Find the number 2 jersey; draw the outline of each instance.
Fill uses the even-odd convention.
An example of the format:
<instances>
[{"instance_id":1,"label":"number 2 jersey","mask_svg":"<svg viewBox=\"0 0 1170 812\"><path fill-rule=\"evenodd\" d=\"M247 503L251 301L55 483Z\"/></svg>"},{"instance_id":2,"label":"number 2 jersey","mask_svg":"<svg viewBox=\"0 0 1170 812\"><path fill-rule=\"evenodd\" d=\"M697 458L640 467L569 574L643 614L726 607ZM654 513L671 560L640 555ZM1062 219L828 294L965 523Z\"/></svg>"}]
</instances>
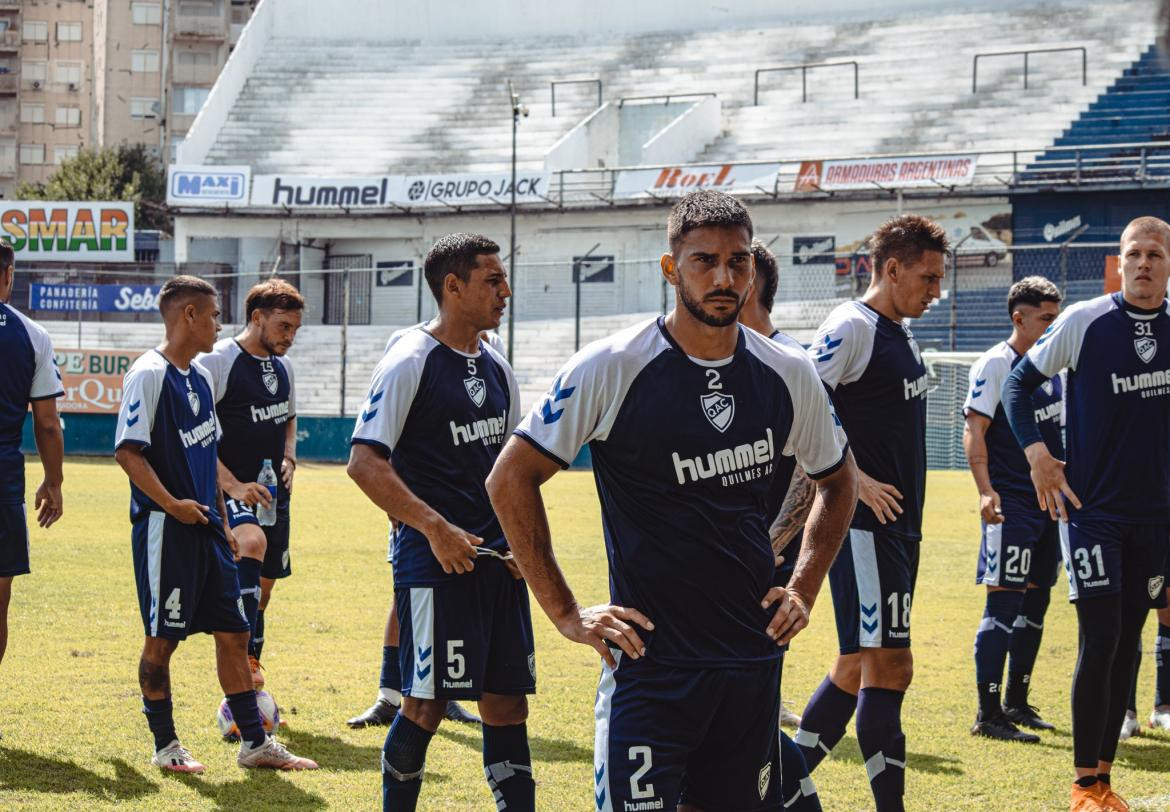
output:
<instances>
[{"instance_id":1,"label":"number 2 jersey","mask_svg":"<svg viewBox=\"0 0 1170 812\"><path fill-rule=\"evenodd\" d=\"M421 326L406 331L393 342L374 370L370 391L358 417L350 443L371 445L388 456L395 470L412 493L454 525L483 539L483 546L503 553L508 547L486 492L486 479L504 443L519 419L519 390L509 363L481 339L478 353L467 355L443 344ZM393 546L392 562L395 587L436 584L459 576L445 574L433 555L426 537L417 529L399 523Z\"/></svg>"},{"instance_id":2,"label":"number 2 jersey","mask_svg":"<svg viewBox=\"0 0 1170 812\"><path fill-rule=\"evenodd\" d=\"M634 326L578 351L559 373L551 389L515 432L563 468L568 466L583 445L589 444L601 508L612 603L641 610L655 625L654 632L641 631L650 661L685 668L740 666L772 661L779 651L764 631L774 611L760 606L776 570L768 532L773 482L784 455L794 455L813 479L835 471L845 461L845 441L825 391L806 357L741 326L734 355L716 363L691 358L675 343L661 318Z\"/></svg>"}]
</instances>

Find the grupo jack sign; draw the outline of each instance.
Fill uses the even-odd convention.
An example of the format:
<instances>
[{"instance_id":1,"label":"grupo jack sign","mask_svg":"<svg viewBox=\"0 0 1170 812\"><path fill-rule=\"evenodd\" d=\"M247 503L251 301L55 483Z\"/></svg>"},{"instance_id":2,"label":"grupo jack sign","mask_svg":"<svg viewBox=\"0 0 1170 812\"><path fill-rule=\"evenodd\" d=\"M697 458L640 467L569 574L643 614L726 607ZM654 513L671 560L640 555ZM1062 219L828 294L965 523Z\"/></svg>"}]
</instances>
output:
<instances>
[{"instance_id":1,"label":"grupo jack sign","mask_svg":"<svg viewBox=\"0 0 1170 812\"><path fill-rule=\"evenodd\" d=\"M774 193L780 163L763 164L735 164L680 166L670 166L654 169L636 169L619 171L615 180L613 194L614 198L659 197L672 197L685 195L699 189L711 189L733 193Z\"/></svg>"},{"instance_id":2,"label":"grupo jack sign","mask_svg":"<svg viewBox=\"0 0 1170 812\"><path fill-rule=\"evenodd\" d=\"M133 362L141 353L135 351L56 349L53 355L61 374L64 395L58 402L59 411L67 413L90 413L117 414L121 404L123 376Z\"/></svg>"},{"instance_id":3,"label":"grupo jack sign","mask_svg":"<svg viewBox=\"0 0 1170 812\"><path fill-rule=\"evenodd\" d=\"M14 250L18 259L33 260L68 261L72 260L121 262L134 260L134 204L126 202L53 202L16 201L0 203L0 230Z\"/></svg>"}]
</instances>

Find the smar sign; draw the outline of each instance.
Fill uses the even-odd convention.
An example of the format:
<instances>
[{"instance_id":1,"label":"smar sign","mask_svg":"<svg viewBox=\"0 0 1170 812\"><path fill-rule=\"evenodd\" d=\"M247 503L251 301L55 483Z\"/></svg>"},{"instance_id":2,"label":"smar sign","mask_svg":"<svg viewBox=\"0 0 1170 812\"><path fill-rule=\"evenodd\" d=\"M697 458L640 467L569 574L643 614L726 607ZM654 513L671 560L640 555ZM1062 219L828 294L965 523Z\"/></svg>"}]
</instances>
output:
<instances>
[{"instance_id":1,"label":"smar sign","mask_svg":"<svg viewBox=\"0 0 1170 812\"><path fill-rule=\"evenodd\" d=\"M12 245L18 259L31 260L66 261L70 260L123 262L134 260L134 204L129 202L62 202L15 201L0 203L0 235Z\"/></svg>"}]
</instances>

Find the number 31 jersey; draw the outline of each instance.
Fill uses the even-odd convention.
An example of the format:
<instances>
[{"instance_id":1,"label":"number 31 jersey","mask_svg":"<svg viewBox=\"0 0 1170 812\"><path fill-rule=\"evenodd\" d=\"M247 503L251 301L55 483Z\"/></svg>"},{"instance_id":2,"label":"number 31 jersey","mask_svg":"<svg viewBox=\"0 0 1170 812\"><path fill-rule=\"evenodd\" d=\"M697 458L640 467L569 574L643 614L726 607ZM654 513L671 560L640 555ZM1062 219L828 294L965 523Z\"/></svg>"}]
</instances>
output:
<instances>
[{"instance_id":1,"label":"number 31 jersey","mask_svg":"<svg viewBox=\"0 0 1170 812\"><path fill-rule=\"evenodd\" d=\"M786 455L794 455L813 479L826 476L845 462L845 440L825 392L808 358L741 327L734 355L716 363L691 358L672 340L661 318L632 327L578 351L559 374L551 389L515 432L564 468L589 443L600 503L613 603L642 611L656 626L652 633L641 631L651 661L685 668L706 668L766 662L777 657L777 646L764 632L773 612L759 605L775 574L767 513L774 480Z\"/></svg>"}]
</instances>

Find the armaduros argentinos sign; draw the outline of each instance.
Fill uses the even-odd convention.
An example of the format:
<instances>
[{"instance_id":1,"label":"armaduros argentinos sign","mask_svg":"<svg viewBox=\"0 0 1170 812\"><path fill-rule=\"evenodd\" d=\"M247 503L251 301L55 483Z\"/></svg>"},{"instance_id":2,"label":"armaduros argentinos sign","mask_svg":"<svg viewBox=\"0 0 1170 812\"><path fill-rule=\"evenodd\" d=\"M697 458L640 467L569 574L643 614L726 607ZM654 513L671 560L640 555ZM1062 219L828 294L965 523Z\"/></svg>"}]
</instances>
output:
<instances>
[{"instance_id":1,"label":"armaduros argentinos sign","mask_svg":"<svg viewBox=\"0 0 1170 812\"><path fill-rule=\"evenodd\" d=\"M13 201L0 204L0 234L13 248L18 259L58 261L95 261L128 262L134 260L134 204L127 202L59 202Z\"/></svg>"}]
</instances>

